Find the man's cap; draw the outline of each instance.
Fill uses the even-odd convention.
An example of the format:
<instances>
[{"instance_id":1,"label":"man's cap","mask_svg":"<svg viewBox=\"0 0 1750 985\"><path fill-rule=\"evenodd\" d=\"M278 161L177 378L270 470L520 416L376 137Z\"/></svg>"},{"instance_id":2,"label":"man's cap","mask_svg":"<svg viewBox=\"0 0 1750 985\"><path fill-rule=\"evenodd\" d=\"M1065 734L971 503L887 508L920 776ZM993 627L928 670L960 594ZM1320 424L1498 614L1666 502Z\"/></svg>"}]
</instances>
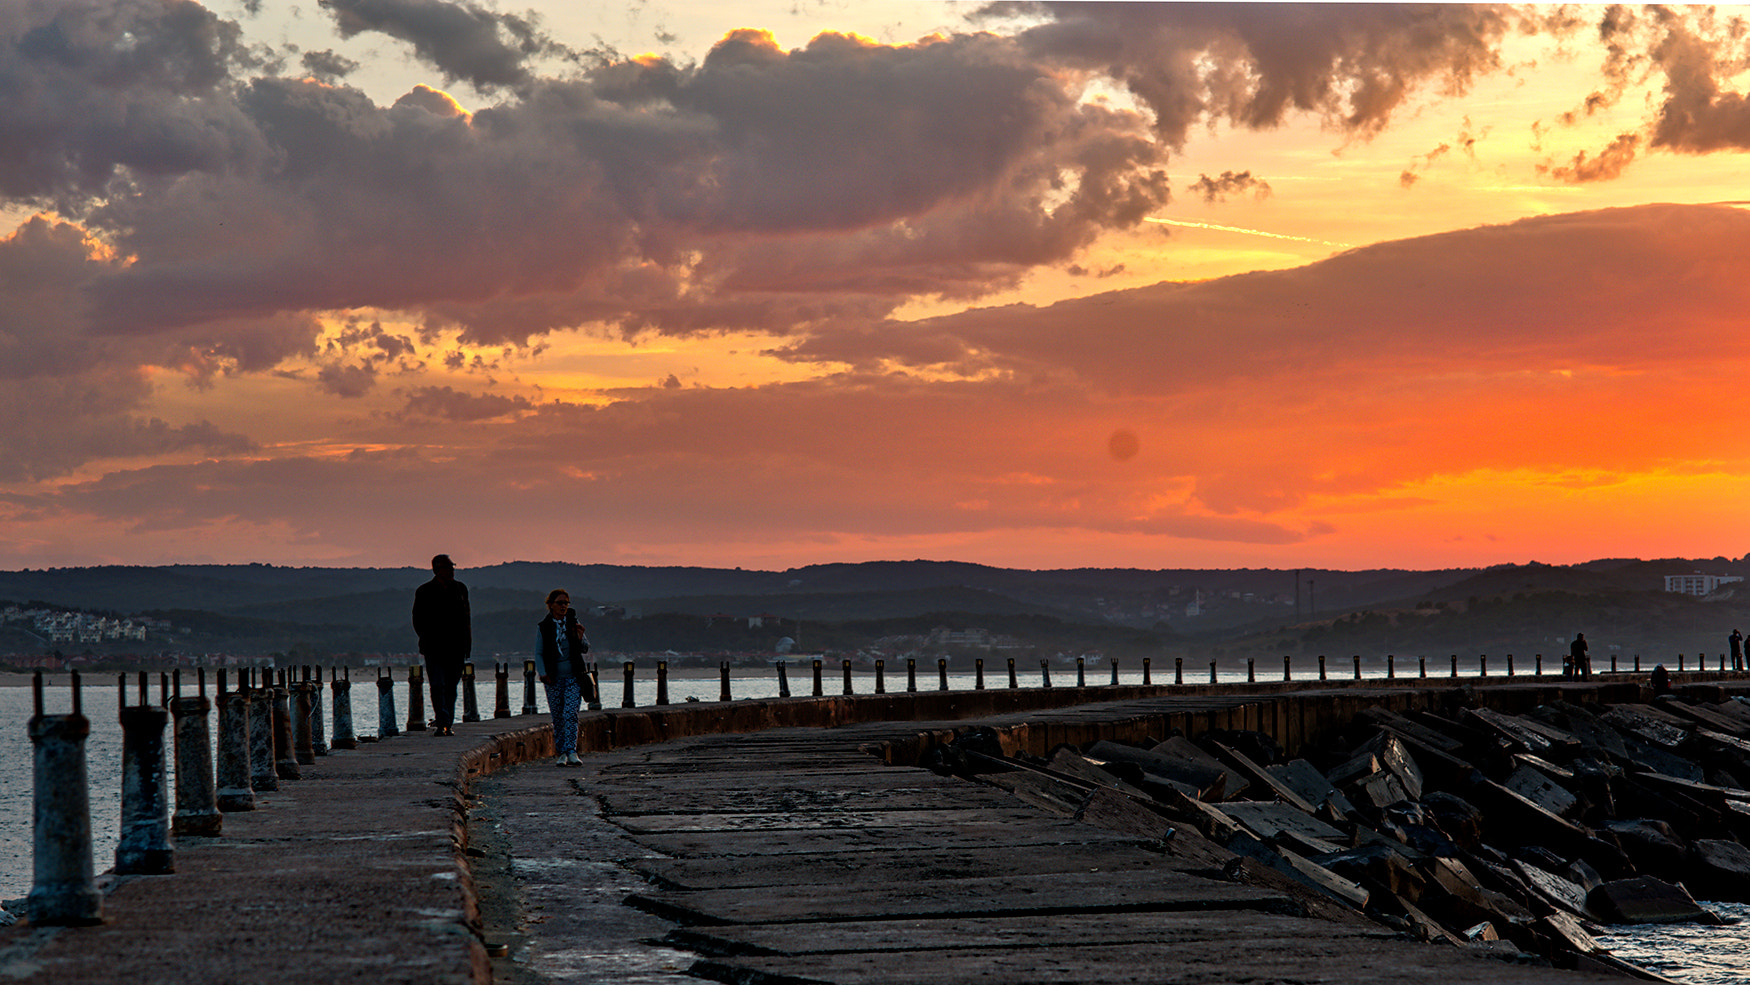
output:
<instances>
[{"instance_id":1,"label":"man's cap","mask_svg":"<svg viewBox=\"0 0 1750 985\"><path fill-rule=\"evenodd\" d=\"M432 558L431 565L434 569L439 567L454 568L455 564L447 554L439 554Z\"/></svg>"}]
</instances>

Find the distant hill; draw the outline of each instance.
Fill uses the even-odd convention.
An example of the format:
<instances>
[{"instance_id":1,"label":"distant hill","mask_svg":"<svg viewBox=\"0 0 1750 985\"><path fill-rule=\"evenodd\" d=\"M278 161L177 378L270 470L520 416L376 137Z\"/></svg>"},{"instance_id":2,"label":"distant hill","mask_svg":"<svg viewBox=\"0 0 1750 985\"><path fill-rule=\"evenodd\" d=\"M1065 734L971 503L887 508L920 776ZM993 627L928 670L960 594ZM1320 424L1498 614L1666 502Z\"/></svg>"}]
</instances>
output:
<instances>
[{"instance_id":1,"label":"distant hill","mask_svg":"<svg viewBox=\"0 0 1750 985\"><path fill-rule=\"evenodd\" d=\"M460 570L474 602L477 652L522 657L548 589L570 590L601 649L647 650L765 649L804 626L810 646L855 649L873 639L917 633L919 624L1013 635L1039 647L1242 653L1278 658L1282 653L1379 654L1417 649L1549 654L1577 629L1609 645L1655 652L1719 649L1733 624L1750 630L1750 587L1703 600L1663 593L1664 575L1699 571L1750 577L1750 561L1718 559L1608 559L1567 566L1531 564L1450 570L1096 569L1025 570L923 560L817 565L781 571L518 562ZM413 590L430 576L424 569L290 567L254 564L71 568L0 572L0 599L170 620L177 632L134 648L154 651L261 653L412 652L415 643L407 620ZM0 650L44 653L48 648L14 624L0 632Z\"/></svg>"}]
</instances>

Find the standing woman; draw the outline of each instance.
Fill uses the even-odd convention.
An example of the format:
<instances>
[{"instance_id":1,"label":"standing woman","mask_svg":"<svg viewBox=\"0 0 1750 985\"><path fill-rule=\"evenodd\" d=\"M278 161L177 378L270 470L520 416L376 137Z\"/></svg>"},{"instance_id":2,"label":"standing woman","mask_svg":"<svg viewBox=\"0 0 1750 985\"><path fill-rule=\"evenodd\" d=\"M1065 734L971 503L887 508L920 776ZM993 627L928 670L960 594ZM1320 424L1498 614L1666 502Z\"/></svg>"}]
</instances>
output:
<instances>
[{"instance_id":1,"label":"standing woman","mask_svg":"<svg viewBox=\"0 0 1750 985\"><path fill-rule=\"evenodd\" d=\"M540 679L544 686L554 728L555 766L578 766L582 763L576 752L578 732L578 715L582 694L582 678L586 670L583 658L589 651L588 640L571 607L568 591L556 589L548 594L546 602L548 614L538 625L538 657L541 670Z\"/></svg>"}]
</instances>

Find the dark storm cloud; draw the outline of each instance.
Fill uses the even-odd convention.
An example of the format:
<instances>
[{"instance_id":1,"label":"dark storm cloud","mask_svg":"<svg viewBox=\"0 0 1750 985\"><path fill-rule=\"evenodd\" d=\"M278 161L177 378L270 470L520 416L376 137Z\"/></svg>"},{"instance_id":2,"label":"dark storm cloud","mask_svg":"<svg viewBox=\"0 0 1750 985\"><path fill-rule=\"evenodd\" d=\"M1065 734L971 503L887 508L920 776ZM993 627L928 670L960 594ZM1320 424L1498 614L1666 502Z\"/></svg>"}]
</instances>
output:
<instances>
[{"instance_id":1,"label":"dark storm cloud","mask_svg":"<svg viewBox=\"0 0 1750 985\"><path fill-rule=\"evenodd\" d=\"M1167 153L1198 120L1271 128L1296 111L1319 113L1354 134L1376 132L1418 87L1457 88L1491 66L1507 17L1492 8L1432 6L1072 5L1045 8L1055 20L1013 38L973 32L895 46L829 33L788 51L760 31L733 31L695 67L654 59L601 63L571 78L539 77L532 66L566 52L528 19L437 0L330 0L324 6L344 34L372 31L403 40L449 77L515 89L515 96L467 115L449 97L422 86L386 108L347 86L248 74L238 28L194 4L116 0L70 8L35 5L13 13L0 68L84 110L1 125L34 150L0 162L0 180L21 191L107 191L71 210L134 262L96 272L80 292L93 330L112 336L156 335L195 325L368 307L426 313L480 341L520 343L547 331L592 322L681 333L735 326L807 332L881 316L916 295L969 298L1012 285L1038 265L1066 262L1104 230L1132 226L1170 200ZM1139 96L1153 117L1080 100L1083 83L1109 71ZM98 40L124 19L154 58L121 61ZM1236 191L1244 172L1196 186L1205 196ZM93 123L108 117L153 123L133 136ZM331 80L350 67L322 56L311 66Z\"/></svg>"},{"instance_id":2,"label":"dark storm cloud","mask_svg":"<svg viewBox=\"0 0 1750 985\"><path fill-rule=\"evenodd\" d=\"M1620 134L1610 145L1591 158L1582 150L1568 164L1560 166L1541 165L1539 170L1560 181L1574 184L1615 179L1635 160L1640 140L1638 134Z\"/></svg>"},{"instance_id":3,"label":"dark storm cloud","mask_svg":"<svg viewBox=\"0 0 1750 985\"><path fill-rule=\"evenodd\" d=\"M405 409L409 414L455 421L477 421L497 418L532 410L534 406L527 398L487 394L466 394L446 385L415 388L408 394Z\"/></svg>"},{"instance_id":4,"label":"dark storm cloud","mask_svg":"<svg viewBox=\"0 0 1750 985\"><path fill-rule=\"evenodd\" d=\"M1561 180L1576 182L1613 179L1620 176L1641 149L1693 154L1750 149L1750 98L1728 86L1750 67L1750 26L1740 17L1726 17L1712 7L1650 6L1639 9L1614 4L1599 15L1596 30L1607 51L1601 69L1606 85L1588 95L1580 105L1557 120L1570 126L1618 103L1631 86L1659 83L1664 97L1654 107L1641 132L1620 134L1610 145L1590 157L1582 153L1565 166L1546 165L1542 170Z\"/></svg>"},{"instance_id":5,"label":"dark storm cloud","mask_svg":"<svg viewBox=\"0 0 1750 985\"><path fill-rule=\"evenodd\" d=\"M1750 306L1750 286L1735 270L1733 259L1750 251L1750 212L1727 206L1658 205L1551 216L1359 248L1306 267L1233 276L1192 284L1166 283L1073 299L1046 307L1008 305L796 343L787 353L797 359L918 368L953 367L969 374L997 370L1022 379L1078 379L1093 390L1118 394L1174 395L1210 387L1302 375L1307 367L1367 366L1376 375L1426 364L1436 351L1449 372L1490 371L1518 365L1649 365L1688 361L1697 350L1735 359L1750 348L1741 333L1721 337L1732 312ZM1681 291L1648 290L1647 284L1684 284ZM1580 284L1586 291L1551 290L1551 285ZM1655 338L1632 326L1660 324Z\"/></svg>"},{"instance_id":6,"label":"dark storm cloud","mask_svg":"<svg viewBox=\"0 0 1750 985\"><path fill-rule=\"evenodd\" d=\"M171 175L192 171L218 172L262 159L266 150L246 117L225 91L234 68L254 63L240 39L239 29L190 0L34 0L0 5L0 125L0 195L21 200L52 201L76 211L80 196L100 193L119 169L141 176Z\"/></svg>"},{"instance_id":7,"label":"dark storm cloud","mask_svg":"<svg viewBox=\"0 0 1750 985\"><path fill-rule=\"evenodd\" d=\"M1183 144L1194 124L1220 118L1245 127L1266 128L1281 124L1292 111L1315 113L1344 130L1360 134L1378 133L1416 90L1428 86L1460 92L1476 77L1499 67L1498 44L1520 18L1506 6L1450 4L1102 3L996 3L986 8L989 15L1029 11L1049 14L1053 21L1020 34L1022 46L1046 60L1110 71L1155 112L1158 133L1176 147Z\"/></svg>"},{"instance_id":8,"label":"dark storm cloud","mask_svg":"<svg viewBox=\"0 0 1750 985\"><path fill-rule=\"evenodd\" d=\"M354 72L360 67L359 63L329 50L302 53L300 63L311 76L327 81L332 82L342 79Z\"/></svg>"},{"instance_id":9,"label":"dark storm cloud","mask_svg":"<svg viewBox=\"0 0 1750 985\"><path fill-rule=\"evenodd\" d=\"M1267 181L1253 176L1250 171L1239 172L1225 171L1218 177L1212 178L1204 173L1189 189L1202 198L1207 204L1225 200L1229 194L1249 193L1260 199L1268 197L1272 190Z\"/></svg>"},{"instance_id":10,"label":"dark storm cloud","mask_svg":"<svg viewBox=\"0 0 1750 985\"><path fill-rule=\"evenodd\" d=\"M466 81L484 90L524 84L533 77L526 63L532 57L570 52L544 33L533 18L495 12L472 4L427 0L319 0L320 6L332 14L343 38L372 30L410 43L418 56L440 70L450 81Z\"/></svg>"}]
</instances>

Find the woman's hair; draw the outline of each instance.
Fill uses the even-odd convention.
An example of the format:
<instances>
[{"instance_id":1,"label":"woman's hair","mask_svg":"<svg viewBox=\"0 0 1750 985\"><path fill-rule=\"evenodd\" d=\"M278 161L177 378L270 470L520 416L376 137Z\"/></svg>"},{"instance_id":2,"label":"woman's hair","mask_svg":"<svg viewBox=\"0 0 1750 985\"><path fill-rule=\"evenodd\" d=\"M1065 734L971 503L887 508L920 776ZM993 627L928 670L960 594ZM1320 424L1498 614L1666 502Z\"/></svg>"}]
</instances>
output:
<instances>
[{"instance_id":1,"label":"woman's hair","mask_svg":"<svg viewBox=\"0 0 1750 985\"><path fill-rule=\"evenodd\" d=\"M569 597L569 592L564 589L554 589L547 594L546 603L551 604L561 595Z\"/></svg>"}]
</instances>

